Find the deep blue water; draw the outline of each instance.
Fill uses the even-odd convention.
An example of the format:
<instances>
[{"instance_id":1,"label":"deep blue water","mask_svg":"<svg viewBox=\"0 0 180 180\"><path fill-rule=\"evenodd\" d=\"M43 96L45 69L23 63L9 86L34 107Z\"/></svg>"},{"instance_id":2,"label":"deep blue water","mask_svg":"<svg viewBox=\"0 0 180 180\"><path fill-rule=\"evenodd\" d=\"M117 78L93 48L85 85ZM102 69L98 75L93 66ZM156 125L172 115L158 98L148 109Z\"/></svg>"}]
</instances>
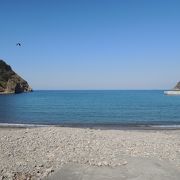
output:
<instances>
[{"instance_id":1,"label":"deep blue water","mask_svg":"<svg viewBox=\"0 0 180 180\"><path fill-rule=\"evenodd\" d=\"M35 91L32 93L27 93L12 95L0 95L0 123L6 123L49 124L67 124L78 123L83 124L87 123L104 124L137 124L139 125L144 124L171 125L175 125L180 124L180 96L165 96L162 91L142 91L138 90L126 91L114 91L108 90L106 91Z\"/></svg>"}]
</instances>

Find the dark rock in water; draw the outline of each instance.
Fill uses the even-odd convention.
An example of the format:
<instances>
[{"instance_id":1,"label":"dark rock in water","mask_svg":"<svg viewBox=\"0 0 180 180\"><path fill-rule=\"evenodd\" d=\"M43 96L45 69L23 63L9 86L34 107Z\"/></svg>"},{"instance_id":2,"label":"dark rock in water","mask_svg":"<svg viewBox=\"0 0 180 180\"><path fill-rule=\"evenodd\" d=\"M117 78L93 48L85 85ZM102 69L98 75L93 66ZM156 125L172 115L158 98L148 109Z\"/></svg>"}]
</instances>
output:
<instances>
[{"instance_id":1,"label":"dark rock in water","mask_svg":"<svg viewBox=\"0 0 180 180\"><path fill-rule=\"evenodd\" d=\"M180 83L179 81L173 89L174 90L180 90Z\"/></svg>"},{"instance_id":2,"label":"dark rock in water","mask_svg":"<svg viewBox=\"0 0 180 180\"><path fill-rule=\"evenodd\" d=\"M2 60L0 60L0 94L7 93L14 93L31 92L32 90L32 88L28 85L27 81L26 81L13 71L11 67L8 65Z\"/></svg>"}]
</instances>

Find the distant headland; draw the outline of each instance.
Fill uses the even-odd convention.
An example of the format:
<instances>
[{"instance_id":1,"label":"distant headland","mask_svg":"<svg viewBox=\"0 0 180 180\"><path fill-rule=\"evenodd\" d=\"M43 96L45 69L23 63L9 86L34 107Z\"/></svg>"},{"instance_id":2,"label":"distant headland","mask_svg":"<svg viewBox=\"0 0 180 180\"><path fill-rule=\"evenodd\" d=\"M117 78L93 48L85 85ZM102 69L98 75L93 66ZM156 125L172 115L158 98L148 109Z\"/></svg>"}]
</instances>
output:
<instances>
[{"instance_id":1,"label":"distant headland","mask_svg":"<svg viewBox=\"0 0 180 180\"><path fill-rule=\"evenodd\" d=\"M27 82L12 70L11 66L7 65L5 61L1 60L0 61L0 94L18 93L27 92L32 92L32 89Z\"/></svg>"}]
</instances>

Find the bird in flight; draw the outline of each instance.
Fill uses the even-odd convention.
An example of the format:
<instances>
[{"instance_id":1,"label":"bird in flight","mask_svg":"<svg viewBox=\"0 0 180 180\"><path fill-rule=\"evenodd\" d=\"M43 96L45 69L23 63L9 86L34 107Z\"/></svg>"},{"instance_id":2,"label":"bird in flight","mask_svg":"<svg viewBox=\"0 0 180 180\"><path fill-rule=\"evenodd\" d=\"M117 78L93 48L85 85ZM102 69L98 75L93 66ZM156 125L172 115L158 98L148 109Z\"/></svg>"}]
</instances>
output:
<instances>
[{"instance_id":1,"label":"bird in flight","mask_svg":"<svg viewBox=\"0 0 180 180\"><path fill-rule=\"evenodd\" d=\"M16 46L21 46L21 43L17 43Z\"/></svg>"}]
</instances>

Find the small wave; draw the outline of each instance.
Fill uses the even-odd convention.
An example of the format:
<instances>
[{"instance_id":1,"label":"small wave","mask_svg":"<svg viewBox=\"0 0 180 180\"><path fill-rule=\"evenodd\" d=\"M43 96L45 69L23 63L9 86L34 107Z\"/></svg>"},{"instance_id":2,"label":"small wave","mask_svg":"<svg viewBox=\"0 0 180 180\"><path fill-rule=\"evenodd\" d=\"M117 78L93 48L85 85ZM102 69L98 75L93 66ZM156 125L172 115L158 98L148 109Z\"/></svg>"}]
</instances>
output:
<instances>
[{"instance_id":1,"label":"small wave","mask_svg":"<svg viewBox=\"0 0 180 180\"><path fill-rule=\"evenodd\" d=\"M39 124L24 124L6 123L0 123L0 128L28 128L45 127L62 127L79 128L84 128L97 129L106 130L110 129L115 130L173 130L180 129L180 125L179 124L177 125L173 124L171 126L170 124L166 125L162 125L138 124L102 124L104 123L99 124L93 123L89 124L83 123L77 123L55 124L45 124L47 125Z\"/></svg>"},{"instance_id":2,"label":"small wave","mask_svg":"<svg viewBox=\"0 0 180 180\"><path fill-rule=\"evenodd\" d=\"M9 128L7 127L14 128L26 128L41 127L45 127L54 126L52 125L48 125L34 124L21 124L7 123L0 123L0 127L5 127Z\"/></svg>"}]
</instances>

